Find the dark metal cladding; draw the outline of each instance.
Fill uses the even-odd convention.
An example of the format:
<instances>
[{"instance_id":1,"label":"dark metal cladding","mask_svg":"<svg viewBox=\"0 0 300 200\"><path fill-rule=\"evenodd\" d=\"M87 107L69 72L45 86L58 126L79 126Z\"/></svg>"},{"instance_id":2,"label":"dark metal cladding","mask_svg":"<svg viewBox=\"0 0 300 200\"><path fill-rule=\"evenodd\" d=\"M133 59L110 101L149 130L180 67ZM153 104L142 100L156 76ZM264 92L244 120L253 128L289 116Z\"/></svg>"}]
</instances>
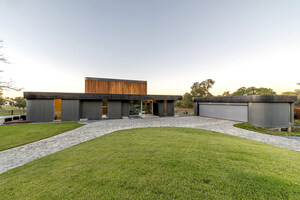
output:
<instances>
[{"instance_id":1,"label":"dark metal cladding","mask_svg":"<svg viewBox=\"0 0 300 200\"><path fill-rule=\"evenodd\" d=\"M193 101L196 102L215 102L234 103L246 103L250 102L261 103L291 103L296 102L297 98L296 96L280 95L248 95L246 96L236 96L216 97L197 97L193 98Z\"/></svg>"},{"instance_id":2,"label":"dark metal cladding","mask_svg":"<svg viewBox=\"0 0 300 200\"><path fill-rule=\"evenodd\" d=\"M29 100L34 99L42 99L49 100L53 99L72 100L100 100L104 99L111 100L182 100L182 96L172 95L137 95L117 94L104 94L84 93L70 93L50 92L23 92L24 98L25 98Z\"/></svg>"}]
</instances>

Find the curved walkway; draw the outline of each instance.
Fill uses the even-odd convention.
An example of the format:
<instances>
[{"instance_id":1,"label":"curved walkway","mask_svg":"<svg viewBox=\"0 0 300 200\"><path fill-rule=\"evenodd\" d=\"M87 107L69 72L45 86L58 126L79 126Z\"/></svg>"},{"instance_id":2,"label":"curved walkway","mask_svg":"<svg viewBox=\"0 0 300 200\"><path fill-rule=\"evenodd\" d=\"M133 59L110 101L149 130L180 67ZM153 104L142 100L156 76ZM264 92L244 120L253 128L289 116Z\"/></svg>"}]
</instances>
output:
<instances>
[{"instance_id":1,"label":"curved walkway","mask_svg":"<svg viewBox=\"0 0 300 200\"><path fill-rule=\"evenodd\" d=\"M261 142L268 144L297 151L300 151L300 141L292 139L258 133L233 127L233 124L237 122L210 118L190 116L191 117L170 117L160 118L138 119L103 120L94 122L73 130L48 138L21 146L6 150L0 152L0 173L19 166L34 160L61 150L89 140L112 132L124 129L147 127L182 127L204 129L218 132L236 136Z\"/></svg>"}]
</instances>

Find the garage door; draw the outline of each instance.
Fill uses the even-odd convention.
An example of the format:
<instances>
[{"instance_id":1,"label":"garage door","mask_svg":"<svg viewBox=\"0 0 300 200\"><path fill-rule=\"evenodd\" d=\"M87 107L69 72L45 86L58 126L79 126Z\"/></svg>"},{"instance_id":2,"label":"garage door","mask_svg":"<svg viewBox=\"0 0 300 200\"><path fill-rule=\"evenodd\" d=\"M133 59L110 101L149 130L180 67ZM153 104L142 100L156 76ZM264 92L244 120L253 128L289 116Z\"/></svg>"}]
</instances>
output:
<instances>
[{"instance_id":1,"label":"garage door","mask_svg":"<svg viewBox=\"0 0 300 200\"><path fill-rule=\"evenodd\" d=\"M199 116L211 117L216 118L231 120L244 122L248 122L248 107L247 103L199 103Z\"/></svg>"}]
</instances>

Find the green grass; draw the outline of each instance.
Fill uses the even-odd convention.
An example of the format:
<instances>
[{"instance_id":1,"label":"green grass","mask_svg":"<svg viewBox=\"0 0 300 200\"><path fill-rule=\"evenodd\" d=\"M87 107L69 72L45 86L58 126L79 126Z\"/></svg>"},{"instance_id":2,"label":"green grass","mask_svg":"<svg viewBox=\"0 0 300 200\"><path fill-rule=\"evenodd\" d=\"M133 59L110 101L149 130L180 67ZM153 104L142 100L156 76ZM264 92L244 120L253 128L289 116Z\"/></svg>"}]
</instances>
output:
<instances>
[{"instance_id":1,"label":"green grass","mask_svg":"<svg viewBox=\"0 0 300 200\"><path fill-rule=\"evenodd\" d=\"M300 125L300 120L295 120L294 123L298 125Z\"/></svg>"},{"instance_id":2,"label":"green grass","mask_svg":"<svg viewBox=\"0 0 300 200\"><path fill-rule=\"evenodd\" d=\"M204 130L181 128L142 128L118 131L83 143L34 161L22 166L8 171L0 175L0 199L300 199L300 152L293 151L241 138Z\"/></svg>"},{"instance_id":3,"label":"green grass","mask_svg":"<svg viewBox=\"0 0 300 200\"><path fill-rule=\"evenodd\" d=\"M272 129L265 128L261 127L256 127L251 125L247 123L236 123L238 124L234 124L234 126L240 128L252 131L268 134L273 135L293 136L299 136L300 138L300 128L292 128L292 132L283 131L279 131Z\"/></svg>"},{"instance_id":4,"label":"green grass","mask_svg":"<svg viewBox=\"0 0 300 200\"><path fill-rule=\"evenodd\" d=\"M18 146L39 140L59 134L79 127L83 125L76 122L62 122L60 123L53 123L31 124L24 124L12 125L0 126L0 151Z\"/></svg>"}]
</instances>

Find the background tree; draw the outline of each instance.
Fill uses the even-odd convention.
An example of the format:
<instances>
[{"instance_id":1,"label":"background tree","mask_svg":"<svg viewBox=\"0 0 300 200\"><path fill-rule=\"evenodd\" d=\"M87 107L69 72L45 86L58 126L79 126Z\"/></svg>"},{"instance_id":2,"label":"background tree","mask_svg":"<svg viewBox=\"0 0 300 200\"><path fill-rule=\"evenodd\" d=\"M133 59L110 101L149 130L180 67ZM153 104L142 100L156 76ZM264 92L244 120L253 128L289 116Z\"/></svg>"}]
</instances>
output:
<instances>
[{"instance_id":1,"label":"background tree","mask_svg":"<svg viewBox=\"0 0 300 200\"><path fill-rule=\"evenodd\" d=\"M193 83L193 84L191 87L191 91L184 94L183 97L182 101L176 101L174 106L187 108L192 108L193 106L193 97L209 97L214 96L208 91L211 89L215 82L211 79L207 79L207 80L200 82L202 83L197 82Z\"/></svg>"},{"instance_id":2,"label":"background tree","mask_svg":"<svg viewBox=\"0 0 300 200\"><path fill-rule=\"evenodd\" d=\"M21 113L21 109L23 109L24 110L26 106L26 100L22 97L17 97L13 100L15 100L14 106L19 108L20 113Z\"/></svg>"},{"instance_id":3,"label":"background tree","mask_svg":"<svg viewBox=\"0 0 300 200\"><path fill-rule=\"evenodd\" d=\"M182 107L187 108L192 108L193 106L193 97L191 93L186 92L183 96L183 99L181 103Z\"/></svg>"},{"instance_id":4,"label":"background tree","mask_svg":"<svg viewBox=\"0 0 300 200\"><path fill-rule=\"evenodd\" d=\"M1 106L5 104L5 99L3 98L1 92L0 94L0 109L1 107Z\"/></svg>"},{"instance_id":5,"label":"background tree","mask_svg":"<svg viewBox=\"0 0 300 200\"><path fill-rule=\"evenodd\" d=\"M247 87L249 88L243 87L242 87L238 89L234 93L233 92L231 96L235 96L252 95L276 95L276 92L272 90L274 89L268 88L262 88L264 87L257 88L253 86L251 87Z\"/></svg>"},{"instance_id":6,"label":"background tree","mask_svg":"<svg viewBox=\"0 0 300 200\"><path fill-rule=\"evenodd\" d=\"M225 92L220 96L232 96L229 91L225 91L227 92Z\"/></svg>"},{"instance_id":7,"label":"background tree","mask_svg":"<svg viewBox=\"0 0 300 200\"><path fill-rule=\"evenodd\" d=\"M295 106L300 106L300 89L295 89L294 92L291 91L283 92L282 91L282 95L292 95L290 96L294 95L297 96L297 102L295 102ZM300 83L297 83L297 85L300 85Z\"/></svg>"},{"instance_id":8,"label":"background tree","mask_svg":"<svg viewBox=\"0 0 300 200\"><path fill-rule=\"evenodd\" d=\"M202 83L197 82L193 83L192 87L191 85L191 90L190 94L191 93L193 97L209 97L213 96L209 91L212 87L214 84L216 82L211 79L207 79L207 80L200 82Z\"/></svg>"}]
</instances>

